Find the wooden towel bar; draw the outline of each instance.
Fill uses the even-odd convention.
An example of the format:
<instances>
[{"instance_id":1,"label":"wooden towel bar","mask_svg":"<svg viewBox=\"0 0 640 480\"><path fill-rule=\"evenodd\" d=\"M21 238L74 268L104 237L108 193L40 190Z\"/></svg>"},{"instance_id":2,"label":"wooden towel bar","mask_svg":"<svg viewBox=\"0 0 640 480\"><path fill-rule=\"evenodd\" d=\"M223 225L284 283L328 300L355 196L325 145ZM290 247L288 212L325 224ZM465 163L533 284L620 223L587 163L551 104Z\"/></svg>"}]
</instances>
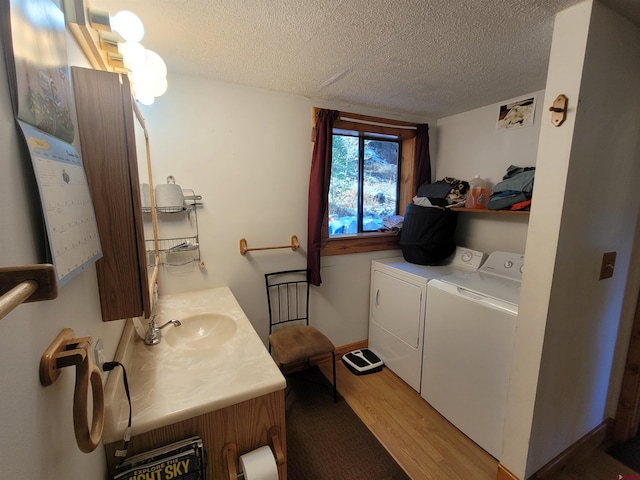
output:
<instances>
[{"instance_id":1,"label":"wooden towel bar","mask_svg":"<svg viewBox=\"0 0 640 480\"><path fill-rule=\"evenodd\" d=\"M296 251L300 246L296 235L292 235L290 244L288 245L261 247L247 248L247 240L244 238L240 239L240 254L243 255L250 251L264 250L289 248L293 251Z\"/></svg>"},{"instance_id":2,"label":"wooden towel bar","mask_svg":"<svg viewBox=\"0 0 640 480\"><path fill-rule=\"evenodd\" d=\"M22 303L48 300L56 298L58 294L57 283L55 277L55 271L53 265L49 264L36 265L5 267L0 268L0 320Z\"/></svg>"}]
</instances>

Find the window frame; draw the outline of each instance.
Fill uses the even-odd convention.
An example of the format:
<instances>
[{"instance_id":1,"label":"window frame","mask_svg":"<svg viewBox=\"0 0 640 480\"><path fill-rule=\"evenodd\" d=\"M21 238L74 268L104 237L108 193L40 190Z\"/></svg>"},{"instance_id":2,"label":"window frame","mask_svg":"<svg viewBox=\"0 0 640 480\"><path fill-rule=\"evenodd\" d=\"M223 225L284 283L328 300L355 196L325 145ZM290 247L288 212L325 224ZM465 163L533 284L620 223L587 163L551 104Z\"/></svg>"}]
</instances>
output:
<instances>
[{"instance_id":1,"label":"window frame","mask_svg":"<svg viewBox=\"0 0 640 480\"><path fill-rule=\"evenodd\" d=\"M415 158L416 160L415 143L417 123L345 112L340 112L340 118L334 121L334 130L344 130L375 134L392 135L399 138L401 145L400 171L398 203L399 207L399 215L404 215L406 205L412 202L415 188L414 181L416 171ZM392 232L366 232L344 235L337 237L329 237L328 228L328 209L324 215L322 230L321 256L325 256L399 249L399 236ZM314 128L318 108L313 108L312 115Z\"/></svg>"},{"instance_id":2,"label":"window frame","mask_svg":"<svg viewBox=\"0 0 640 480\"><path fill-rule=\"evenodd\" d=\"M390 135L381 135L368 132L346 131L334 128L333 137L338 136L349 137L357 139L358 143L358 180L357 217L357 228L359 233L376 233L376 231L363 231L364 213L363 215L364 203L365 180L364 178L366 141L388 142L397 146L397 175L395 197L395 211L399 210L400 206L399 197L401 170L402 141L394 136ZM341 234L338 236L343 236L346 234Z\"/></svg>"}]
</instances>

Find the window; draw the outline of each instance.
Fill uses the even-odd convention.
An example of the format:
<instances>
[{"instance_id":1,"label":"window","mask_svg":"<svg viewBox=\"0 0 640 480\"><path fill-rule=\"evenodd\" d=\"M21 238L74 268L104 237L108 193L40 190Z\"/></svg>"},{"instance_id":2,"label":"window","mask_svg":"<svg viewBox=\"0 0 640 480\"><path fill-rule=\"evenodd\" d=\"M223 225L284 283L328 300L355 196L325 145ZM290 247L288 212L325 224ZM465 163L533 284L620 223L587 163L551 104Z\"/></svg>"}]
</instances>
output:
<instances>
[{"instance_id":1,"label":"window","mask_svg":"<svg viewBox=\"0 0 640 480\"><path fill-rule=\"evenodd\" d=\"M384 216L395 214L403 215L407 204L411 202L415 193L416 123L344 112L340 112L340 119L334 121L332 162L332 176L329 195L329 207L323 227L324 231L321 249L321 256L398 249L399 237L392 232L379 232L377 226ZM363 219L362 223L349 224L345 233L344 226L335 222L346 216ZM381 195L377 195L381 177L386 177L396 186L386 186ZM349 154L345 159L333 157L337 149L339 155L348 150ZM395 169L395 179L390 172L381 173L378 169ZM395 151L395 160L390 160L389 150ZM350 202L346 201L347 191L352 192ZM344 168L342 172L337 171L341 163ZM315 108L312 117L316 118ZM348 202L351 206L347 211ZM343 198L338 200L340 194Z\"/></svg>"},{"instance_id":2,"label":"window","mask_svg":"<svg viewBox=\"0 0 640 480\"><path fill-rule=\"evenodd\" d=\"M399 175L401 142L398 138L390 135L379 135L367 133L334 130L333 141L331 179L329 194L329 205L328 232L330 237L367 232L374 232L383 228L383 217L396 215L398 211Z\"/></svg>"}]
</instances>

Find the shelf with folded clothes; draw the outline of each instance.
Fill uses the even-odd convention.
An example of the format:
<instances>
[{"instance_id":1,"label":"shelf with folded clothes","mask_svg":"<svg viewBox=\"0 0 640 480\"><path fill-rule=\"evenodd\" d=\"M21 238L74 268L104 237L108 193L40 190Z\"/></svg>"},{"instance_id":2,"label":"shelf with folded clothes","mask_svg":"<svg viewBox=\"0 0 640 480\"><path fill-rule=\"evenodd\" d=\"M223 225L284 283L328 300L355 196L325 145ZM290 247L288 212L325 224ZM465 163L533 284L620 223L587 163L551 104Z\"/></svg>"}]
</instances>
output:
<instances>
[{"instance_id":1,"label":"shelf with folded clothes","mask_svg":"<svg viewBox=\"0 0 640 480\"><path fill-rule=\"evenodd\" d=\"M529 215L530 212L527 210L501 210L481 209L461 207L454 207L450 210L461 212L473 213L492 214L522 215Z\"/></svg>"},{"instance_id":2,"label":"shelf with folded clothes","mask_svg":"<svg viewBox=\"0 0 640 480\"><path fill-rule=\"evenodd\" d=\"M413 199L414 204L425 207L436 206L447 208L459 212L490 214L529 215L529 208L531 201L535 171L535 167L522 167L511 165L507 170L502 180L491 188L491 195L488 201L486 209L470 208L455 205L464 205L469 193L469 182L451 177L446 177L433 183L425 182L418 189L417 195Z\"/></svg>"}]
</instances>

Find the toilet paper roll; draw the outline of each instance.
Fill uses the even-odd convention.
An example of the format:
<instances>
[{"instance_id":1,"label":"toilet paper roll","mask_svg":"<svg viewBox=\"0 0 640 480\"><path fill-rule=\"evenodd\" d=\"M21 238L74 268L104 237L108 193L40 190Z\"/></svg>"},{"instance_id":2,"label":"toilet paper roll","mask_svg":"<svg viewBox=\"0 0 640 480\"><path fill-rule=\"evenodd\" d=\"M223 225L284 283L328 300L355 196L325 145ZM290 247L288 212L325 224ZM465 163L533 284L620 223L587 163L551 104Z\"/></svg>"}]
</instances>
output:
<instances>
[{"instance_id":1,"label":"toilet paper roll","mask_svg":"<svg viewBox=\"0 0 640 480\"><path fill-rule=\"evenodd\" d=\"M269 446L264 446L240 456L239 462L240 468L244 474L244 480L278 480L278 471L276 462L273 454Z\"/></svg>"}]
</instances>

